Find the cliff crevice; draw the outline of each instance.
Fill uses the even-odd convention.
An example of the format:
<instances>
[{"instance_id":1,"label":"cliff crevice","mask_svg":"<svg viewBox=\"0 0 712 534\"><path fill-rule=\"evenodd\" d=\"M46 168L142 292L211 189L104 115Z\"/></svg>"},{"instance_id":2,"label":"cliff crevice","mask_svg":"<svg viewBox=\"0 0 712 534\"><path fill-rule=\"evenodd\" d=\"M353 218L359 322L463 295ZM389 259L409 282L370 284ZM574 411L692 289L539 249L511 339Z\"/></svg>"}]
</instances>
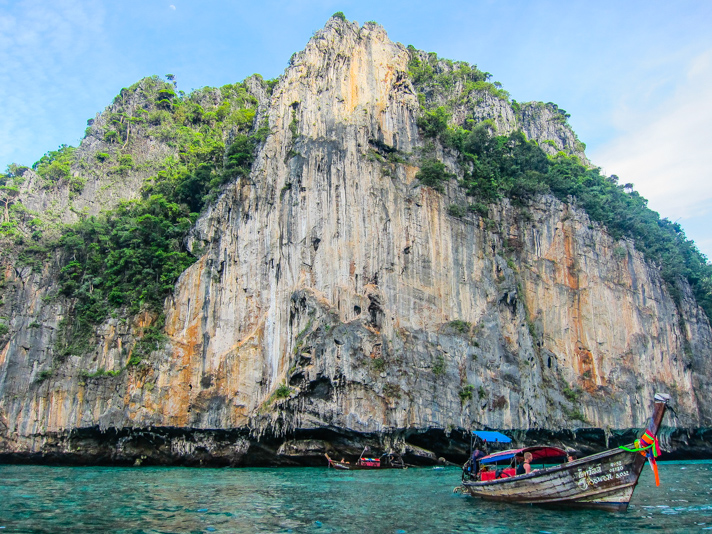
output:
<instances>
[{"instance_id":1,"label":"cliff crevice","mask_svg":"<svg viewBox=\"0 0 712 534\"><path fill-rule=\"evenodd\" d=\"M710 386L712 331L688 284L679 281L680 296L675 298L659 272L628 239L616 239L575 204L546 194L518 204L505 199L482 210L452 211L451 206L471 203L455 179L444 183L441 193L416 178L426 156L434 153L455 176L462 172L454 154L426 137L417 122L422 113L418 86L411 75L413 51L390 41L382 27L369 23L362 27L335 17L309 41L273 87L254 77L245 83L251 102L250 128L266 127L248 174L225 182L194 223L185 246L197 259L179 277L161 315L147 310L127 321L120 313L100 324L86 353L59 358L56 344L63 320L71 320L71 301L56 294L60 260L56 254L40 271L5 269L5 310L10 310L10 333L0 353L0 452L17 459L70 458L82 462L79 447L90 450L86 462L222 464L313 463L334 448L349 455L363 443L405 448L416 457L423 448L461 459L466 429L481 427L518 430L520 440L549 438L595 448L600 438L576 437L577 429L624 434L644 424L655 391L669 392L689 437L712 424L712 403L702 392ZM519 129L552 155L562 150L588 164L581 144L554 107L543 104L516 105L479 84L453 107L452 122L488 121L503 135ZM141 166L109 195L131 199L155 170L149 163L170 156L171 147L143 134L139 123L125 141ZM128 365L147 329L165 325L137 365ZM105 203L88 188L73 203L78 210ZM34 210L44 210L52 200L40 191L25 197ZM86 140L79 149L88 154L102 153L104 141ZM466 89L462 84L447 94L429 93L433 106ZM218 90L204 94L216 107L227 101ZM110 108L91 127L96 130L119 109ZM228 147L243 129L224 130ZM128 113L133 101L113 104Z\"/></svg>"}]
</instances>

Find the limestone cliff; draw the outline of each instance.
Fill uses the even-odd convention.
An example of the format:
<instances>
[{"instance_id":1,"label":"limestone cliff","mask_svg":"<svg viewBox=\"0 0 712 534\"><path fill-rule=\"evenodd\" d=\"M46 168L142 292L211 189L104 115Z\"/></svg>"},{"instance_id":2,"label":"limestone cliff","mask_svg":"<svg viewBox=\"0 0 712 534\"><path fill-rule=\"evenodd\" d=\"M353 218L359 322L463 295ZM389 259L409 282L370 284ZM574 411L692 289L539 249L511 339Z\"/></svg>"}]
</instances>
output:
<instances>
[{"instance_id":1,"label":"limestone cliff","mask_svg":"<svg viewBox=\"0 0 712 534\"><path fill-rule=\"evenodd\" d=\"M156 318L144 313L128 321L110 318L96 331L96 346L86 354L71 355L47 378L60 321L71 309L69 301L51 298L59 265L56 257L40 272L7 266L4 274L10 331L0 354L0 452L6 456L100 462L195 462L245 464L314 460L330 448L353 453L364 439L429 457L422 447L455 459L462 455L462 431L483 426L516 431L520 441L541 433L569 443L579 440L605 445L611 437L644 425L656 390L671 392L682 425L696 432L712 423L712 401L703 392L712 385L712 329L688 286L680 280L681 301L677 305L656 268L627 240L616 240L575 205L545 195L523 207L503 201L485 213L449 214L448 205L466 203L465 194L453 179L442 194L416 180L418 152L425 142L416 122L422 111L408 73L409 51L372 23L362 27L335 17L296 55L270 95L261 91L255 125L267 121L270 133L259 148L250 176L225 185L218 199L206 208L192 230L187 245L199 259L181 275L165 307L165 340L139 367L125 368L138 334ZM588 164L579 141L550 105L529 104L517 107L490 93L474 93L456 105L452 121L491 119L500 133L520 129L544 147L577 155ZM453 173L459 172L453 154L436 145L437 154ZM143 176L137 173L121 197L135 195ZM143 155L167 148L143 139Z\"/></svg>"}]
</instances>

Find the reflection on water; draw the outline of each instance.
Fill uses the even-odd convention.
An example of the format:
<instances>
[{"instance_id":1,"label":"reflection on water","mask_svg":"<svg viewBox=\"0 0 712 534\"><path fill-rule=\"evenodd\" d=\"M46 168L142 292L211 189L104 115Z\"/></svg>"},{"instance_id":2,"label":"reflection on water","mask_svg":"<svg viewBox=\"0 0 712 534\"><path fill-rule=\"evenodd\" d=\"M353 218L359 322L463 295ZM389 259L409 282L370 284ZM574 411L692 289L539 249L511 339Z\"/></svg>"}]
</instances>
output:
<instances>
[{"instance_id":1,"label":"reflection on water","mask_svg":"<svg viewBox=\"0 0 712 534\"><path fill-rule=\"evenodd\" d=\"M108 532L125 533L257 533L390 533L576 533L687 532L712 532L712 462L660 462L661 487L656 489L650 469L644 471L628 512L618 513L595 511L558 511L485 502L451 492L459 482L459 469L453 468L435 470L426 468L375 472L342 472L318 468L266 469L112 468L82 468L0 465L0 533Z\"/></svg>"}]
</instances>

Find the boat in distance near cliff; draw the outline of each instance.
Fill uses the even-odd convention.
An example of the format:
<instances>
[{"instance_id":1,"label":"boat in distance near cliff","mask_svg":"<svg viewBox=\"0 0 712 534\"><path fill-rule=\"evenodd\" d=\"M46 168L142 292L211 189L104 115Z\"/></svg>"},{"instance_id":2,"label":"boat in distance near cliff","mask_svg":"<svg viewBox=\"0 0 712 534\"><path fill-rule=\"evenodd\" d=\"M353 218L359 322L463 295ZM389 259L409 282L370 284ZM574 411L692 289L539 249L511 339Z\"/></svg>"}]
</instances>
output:
<instances>
[{"instance_id":1,"label":"boat in distance near cliff","mask_svg":"<svg viewBox=\"0 0 712 534\"><path fill-rule=\"evenodd\" d=\"M498 452L477 459L473 469L472 458L463 469L463 486L470 495L488 500L513 503L600 509L615 511L622 511L627 509L645 463L649 462L655 475L656 484L660 485L655 458L660 454L656 436L666 410L670 397L665 394L656 394L652 417L642 437L632 444L571 461L566 462L566 451L555 447L532 447ZM532 464L542 464L542 469L533 470L528 474L515 475L518 461L527 452L532 455ZM505 468L496 469L497 464Z\"/></svg>"},{"instance_id":2,"label":"boat in distance near cliff","mask_svg":"<svg viewBox=\"0 0 712 534\"><path fill-rule=\"evenodd\" d=\"M348 462L343 459L339 461L334 460L325 452L325 456L328 462L328 467L340 470L392 469L403 469L407 468L400 454L391 452L385 453L379 457L365 457L364 454L370 450L366 447L359 458L355 463Z\"/></svg>"}]
</instances>

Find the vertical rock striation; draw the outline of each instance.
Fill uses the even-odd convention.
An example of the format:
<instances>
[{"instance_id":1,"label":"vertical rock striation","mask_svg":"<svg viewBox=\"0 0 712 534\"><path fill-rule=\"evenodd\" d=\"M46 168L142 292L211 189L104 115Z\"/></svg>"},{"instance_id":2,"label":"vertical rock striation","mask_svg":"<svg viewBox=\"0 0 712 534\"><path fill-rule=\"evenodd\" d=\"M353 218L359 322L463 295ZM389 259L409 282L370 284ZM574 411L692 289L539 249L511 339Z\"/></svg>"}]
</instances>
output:
<instances>
[{"instance_id":1,"label":"vertical rock striation","mask_svg":"<svg viewBox=\"0 0 712 534\"><path fill-rule=\"evenodd\" d=\"M700 428L712 423L712 403L702 392L710 386L712 334L708 320L684 283L681 304L675 305L656 267L647 263L630 241L615 241L576 206L545 196L522 209L503 201L486 215L449 216L447 206L466 199L453 180L443 195L415 181L418 148L424 144L416 123L421 108L408 77L408 51L376 24L357 25L333 17L293 59L267 103L263 94L256 122L267 121L271 133L260 148L250 176L229 185L197 222L188 245L200 259L181 276L165 308L167 342L151 356L151 365L97 378L80 374L81 369L121 370L127 358L123 345L154 317L138 316L133 324L109 319L98 334L99 346L92 354L69 358L50 379L38 380L51 357L56 328L66 309L62 301L43 302L53 287L52 267L41 274L8 270L5 277L14 283L13 335L0 353L0 451L21 455L56 450L73 455L72 437L93 428L113 444L93 459L162 457L166 463L201 451L236 464L252 447L254 463L270 461L254 451L260 437L267 443L301 435L337 441L339 436L373 436L397 444L435 428L446 433L475 426L551 430L591 427L610 432L643 426L655 390L670 391L685 426ZM483 98L462 113L478 120L495 119L499 132L520 128L533 140L585 157L573 133L544 106L523 106L517 115L506 101ZM454 159L441 151L440 156L454 172ZM285 458L298 444L279 449ZM152 446L137 447L142 438Z\"/></svg>"}]
</instances>

